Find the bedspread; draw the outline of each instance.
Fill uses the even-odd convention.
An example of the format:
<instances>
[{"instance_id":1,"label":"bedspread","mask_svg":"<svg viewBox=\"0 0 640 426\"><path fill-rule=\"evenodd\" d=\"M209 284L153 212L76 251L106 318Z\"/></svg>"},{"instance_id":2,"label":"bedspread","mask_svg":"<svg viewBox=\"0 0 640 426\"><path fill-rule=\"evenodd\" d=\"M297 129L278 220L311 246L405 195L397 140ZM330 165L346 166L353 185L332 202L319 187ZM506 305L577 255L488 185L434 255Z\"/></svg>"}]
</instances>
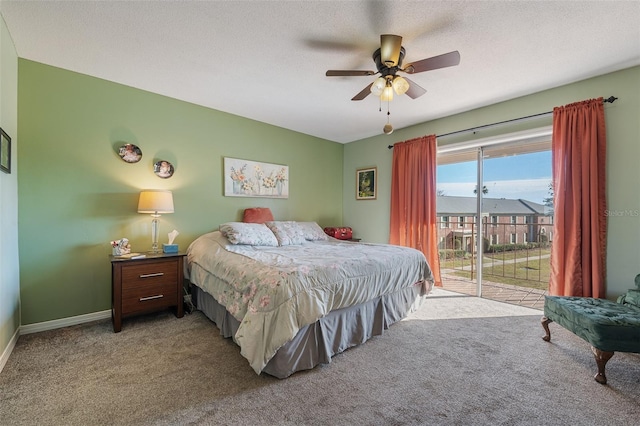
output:
<instances>
[{"instance_id":1,"label":"bedspread","mask_svg":"<svg viewBox=\"0 0 640 426\"><path fill-rule=\"evenodd\" d=\"M335 240L308 242L302 245L275 247L232 245L219 231L200 236L187 249L186 273L191 281L210 294L241 323L234 339L256 373L260 373L279 348L293 338L301 327L313 323L333 310L351 306L416 285L421 286L421 295L428 294L433 283L431 271L423 254L417 250L393 245L352 243Z\"/></svg>"}]
</instances>

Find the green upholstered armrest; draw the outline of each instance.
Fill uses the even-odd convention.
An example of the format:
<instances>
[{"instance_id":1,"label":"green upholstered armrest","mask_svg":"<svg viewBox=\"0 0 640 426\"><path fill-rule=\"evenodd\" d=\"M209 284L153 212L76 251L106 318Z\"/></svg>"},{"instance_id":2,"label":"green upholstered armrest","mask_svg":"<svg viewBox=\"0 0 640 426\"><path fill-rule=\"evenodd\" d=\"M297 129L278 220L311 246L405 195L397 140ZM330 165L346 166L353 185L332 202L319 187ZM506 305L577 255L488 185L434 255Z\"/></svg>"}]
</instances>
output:
<instances>
[{"instance_id":1,"label":"green upholstered armrest","mask_svg":"<svg viewBox=\"0 0 640 426\"><path fill-rule=\"evenodd\" d=\"M617 300L618 303L633 305L640 308L640 273L635 278L635 284L637 288L628 290L626 294L620 296Z\"/></svg>"}]
</instances>

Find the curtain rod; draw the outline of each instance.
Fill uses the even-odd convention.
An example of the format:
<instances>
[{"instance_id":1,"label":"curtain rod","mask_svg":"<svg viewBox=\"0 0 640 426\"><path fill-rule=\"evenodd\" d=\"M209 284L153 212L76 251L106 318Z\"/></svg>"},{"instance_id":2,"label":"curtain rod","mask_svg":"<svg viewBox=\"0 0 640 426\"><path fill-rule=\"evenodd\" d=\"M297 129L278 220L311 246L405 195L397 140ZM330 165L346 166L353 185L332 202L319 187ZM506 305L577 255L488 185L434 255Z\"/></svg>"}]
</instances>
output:
<instances>
[{"instance_id":1,"label":"curtain rod","mask_svg":"<svg viewBox=\"0 0 640 426\"><path fill-rule=\"evenodd\" d=\"M463 133L494 126L528 119L542 116L552 114L554 111L549 111L540 113L499 122L483 125L478 126L462 130L455 131L439 135L436 135L436 138L440 138L457 134ZM602 101L606 103L611 103L615 102L618 98L614 96L610 96ZM394 145L388 145L388 149L392 149Z\"/></svg>"}]
</instances>

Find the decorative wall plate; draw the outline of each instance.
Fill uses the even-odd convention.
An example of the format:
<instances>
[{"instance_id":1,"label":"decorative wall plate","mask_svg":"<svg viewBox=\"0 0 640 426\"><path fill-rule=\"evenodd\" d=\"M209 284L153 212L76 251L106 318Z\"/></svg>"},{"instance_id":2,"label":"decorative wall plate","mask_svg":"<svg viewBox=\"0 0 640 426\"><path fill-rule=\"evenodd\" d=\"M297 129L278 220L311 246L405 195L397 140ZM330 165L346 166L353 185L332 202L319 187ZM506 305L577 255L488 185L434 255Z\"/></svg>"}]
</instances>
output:
<instances>
[{"instance_id":1,"label":"decorative wall plate","mask_svg":"<svg viewBox=\"0 0 640 426\"><path fill-rule=\"evenodd\" d=\"M174 167L170 162L163 160L154 163L154 172L158 177L163 178L169 178L173 175L174 171Z\"/></svg>"},{"instance_id":2,"label":"decorative wall plate","mask_svg":"<svg viewBox=\"0 0 640 426\"><path fill-rule=\"evenodd\" d=\"M134 163L139 162L142 157L142 153L141 149L137 146L133 144L124 144L119 149L119 155L124 162L130 163Z\"/></svg>"}]
</instances>

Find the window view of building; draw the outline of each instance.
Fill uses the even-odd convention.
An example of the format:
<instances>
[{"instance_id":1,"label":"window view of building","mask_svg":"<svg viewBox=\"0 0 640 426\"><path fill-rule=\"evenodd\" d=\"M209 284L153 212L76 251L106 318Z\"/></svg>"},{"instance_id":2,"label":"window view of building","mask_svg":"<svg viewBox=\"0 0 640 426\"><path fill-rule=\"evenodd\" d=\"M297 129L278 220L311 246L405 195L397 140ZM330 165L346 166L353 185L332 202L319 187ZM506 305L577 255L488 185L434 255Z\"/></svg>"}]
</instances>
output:
<instances>
[{"instance_id":1,"label":"window view of building","mask_svg":"<svg viewBox=\"0 0 640 426\"><path fill-rule=\"evenodd\" d=\"M523 199L505 199L483 198L483 223L489 217L491 226L483 226L483 234L490 244L498 244L498 241L508 241L512 244L549 242L553 227L544 205ZM476 197L437 196L437 219L441 224L439 232L439 239L441 243L441 248L455 248L464 249L472 244L472 237L476 231L474 226L464 227L465 217L474 217L476 208ZM449 217L458 218L458 227L449 228ZM522 236L519 242L517 233Z\"/></svg>"},{"instance_id":2,"label":"window view of building","mask_svg":"<svg viewBox=\"0 0 640 426\"><path fill-rule=\"evenodd\" d=\"M440 222L441 226L440 226L442 229L449 228L449 216L440 216L437 220Z\"/></svg>"}]
</instances>

